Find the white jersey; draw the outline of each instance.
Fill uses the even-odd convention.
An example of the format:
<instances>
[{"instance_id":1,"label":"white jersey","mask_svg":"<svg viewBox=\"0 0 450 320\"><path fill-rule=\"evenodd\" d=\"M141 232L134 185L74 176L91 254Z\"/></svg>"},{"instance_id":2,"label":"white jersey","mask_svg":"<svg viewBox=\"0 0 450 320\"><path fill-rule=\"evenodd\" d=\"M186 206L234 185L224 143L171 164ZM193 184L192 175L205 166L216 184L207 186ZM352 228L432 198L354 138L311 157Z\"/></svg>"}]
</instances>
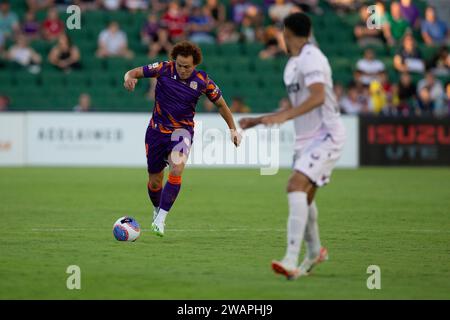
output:
<instances>
[{"instance_id":1,"label":"white jersey","mask_svg":"<svg viewBox=\"0 0 450 320\"><path fill-rule=\"evenodd\" d=\"M299 55L290 58L286 65L284 72L284 80L290 101L293 107L297 107L309 97L310 93L308 86L314 83L323 83L325 86L325 102L320 106L307 113L300 116L294 119L294 124L296 136L296 149L300 148L308 141L319 136L328 134L332 136L333 140L340 141L344 140L345 136L345 129L341 119L338 105L333 90L333 85L331 72L331 68L327 59L320 49L308 42L302 49Z\"/></svg>"}]
</instances>

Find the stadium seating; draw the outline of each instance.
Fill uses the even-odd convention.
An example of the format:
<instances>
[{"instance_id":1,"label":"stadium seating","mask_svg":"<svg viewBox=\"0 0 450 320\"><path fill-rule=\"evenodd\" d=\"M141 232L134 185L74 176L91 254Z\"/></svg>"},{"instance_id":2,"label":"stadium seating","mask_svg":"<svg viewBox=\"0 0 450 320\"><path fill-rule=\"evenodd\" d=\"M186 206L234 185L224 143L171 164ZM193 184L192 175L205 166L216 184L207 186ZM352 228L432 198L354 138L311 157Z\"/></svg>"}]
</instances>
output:
<instances>
[{"instance_id":1,"label":"stadium seating","mask_svg":"<svg viewBox=\"0 0 450 320\"><path fill-rule=\"evenodd\" d=\"M48 63L47 56L53 44L43 41L34 41L31 46L43 56L42 71L38 76L19 71L8 63L4 62L0 66L1 93L8 95L12 100L11 110L72 110L77 103L79 94L85 92L92 96L94 108L99 111L149 111L154 103L147 98L148 83L143 80L135 94L126 93L122 85L123 74L130 68L152 62L146 56L146 48L141 44L139 31L146 18L146 13L133 14L125 11L110 12L100 11L89 11L82 15L82 29L69 31L69 35L74 43L78 46L82 54L82 69L73 71L66 76ZM276 109L279 101L285 94L282 79L282 71L287 58L281 57L270 60L260 60L257 55L264 45L258 43L248 44L201 45L204 56L204 61L200 68L208 72L223 91L225 98L230 99L234 96L241 96L254 112L264 112ZM333 69L334 80L345 85L351 80L355 63L362 55L362 49L357 46L353 37L353 27L358 19L358 13L347 14L342 17L337 14L323 1L322 6L325 10L323 16L312 16L315 36L322 49L328 56ZM137 55L133 60L115 59L98 59L95 54L99 32L105 28L109 21L118 21L121 27L128 35L130 47ZM384 48L375 48L377 56L387 65L391 81L397 80L398 76L392 67L392 53ZM25 2L14 2L13 9L22 17L26 9ZM420 44L426 59L430 57L434 51ZM46 12L39 12L38 19L42 21L46 17ZM28 97L33 97L33 103L27 105ZM425 3L419 1L419 6L423 11ZM160 57L153 60L166 60L168 57ZM230 1L224 1L228 6Z\"/></svg>"}]
</instances>

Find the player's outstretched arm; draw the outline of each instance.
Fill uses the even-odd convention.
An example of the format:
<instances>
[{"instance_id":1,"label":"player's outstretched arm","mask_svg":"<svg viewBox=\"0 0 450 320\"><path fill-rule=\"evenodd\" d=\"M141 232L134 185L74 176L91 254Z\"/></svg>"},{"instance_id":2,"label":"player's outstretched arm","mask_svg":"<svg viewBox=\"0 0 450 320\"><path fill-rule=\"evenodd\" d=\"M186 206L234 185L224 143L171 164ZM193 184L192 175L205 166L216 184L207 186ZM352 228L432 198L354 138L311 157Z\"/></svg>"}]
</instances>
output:
<instances>
[{"instance_id":1,"label":"player's outstretched arm","mask_svg":"<svg viewBox=\"0 0 450 320\"><path fill-rule=\"evenodd\" d=\"M219 112L227 124L230 130L231 135L231 139L235 146L238 147L242 139L241 135L240 134L237 130L234 121L232 113L223 97L220 97L215 103L219 110Z\"/></svg>"},{"instance_id":2,"label":"player's outstretched arm","mask_svg":"<svg viewBox=\"0 0 450 320\"><path fill-rule=\"evenodd\" d=\"M144 77L143 68L141 67L137 67L125 73L124 78L124 87L129 91L134 91L134 89L138 81L138 79L140 79Z\"/></svg>"},{"instance_id":3,"label":"player's outstretched arm","mask_svg":"<svg viewBox=\"0 0 450 320\"><path fill-rule=\"evenodd\" d=\"M248 129L253 127L262 123L261 121L263 117L264 116L259 116L261 117L246 117L242 118L239 120L239 124L242 129Z\"/></svg>"},{"instance_id":4,"label":"player's outstretched arm","mask_svg":"<svg viewBox=\"0 0 450 320\"><path fill-rule=\"evenodd\" d=\"M324 103L325 99L325 87L323 83L312 83L308 88L310 92L309 96L302 104L295 108L290 108L286 110L277 112L270 115L265 116L261 118L261 123L267 125L280 124L288 120L293 119L306 113L320 106Z\"/></svg>"}]
</instances>

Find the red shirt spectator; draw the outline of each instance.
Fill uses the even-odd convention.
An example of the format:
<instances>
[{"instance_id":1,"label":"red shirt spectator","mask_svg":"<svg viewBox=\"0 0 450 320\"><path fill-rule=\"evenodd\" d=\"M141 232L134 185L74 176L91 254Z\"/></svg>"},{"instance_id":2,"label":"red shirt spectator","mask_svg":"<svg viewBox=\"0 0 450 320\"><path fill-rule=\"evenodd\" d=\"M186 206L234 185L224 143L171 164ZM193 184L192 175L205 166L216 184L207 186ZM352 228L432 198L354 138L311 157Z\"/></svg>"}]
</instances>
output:
<instances>
[{"instance_id":1,"label":"red shirt spectator","mask_svg":"<svg viewBox=\"0 0 450 320\"><path fill-rule=\"evenodd\" d=\"M167 11L162 18L163 26L167 27L171 40L175 39L177 40L183 37L188 20L188 18L182 11L179 6L176 2L170 2L169 6Z\"/></svg>"},{"instance_id":2,"label":"red shirt spectator","mask_svg":"<svg viewBox=\"0 0 450 320\"><path fill-rule=\"evenodd\" d=\"M46 20L44 20L43 24L43 28L44 38L48 40L54 40L58 38L60 34L64 31L64 23L59 19L58 12L56 8L51 8L53 9L49 9L48 14Z\"/></svg>"}]
</instances>

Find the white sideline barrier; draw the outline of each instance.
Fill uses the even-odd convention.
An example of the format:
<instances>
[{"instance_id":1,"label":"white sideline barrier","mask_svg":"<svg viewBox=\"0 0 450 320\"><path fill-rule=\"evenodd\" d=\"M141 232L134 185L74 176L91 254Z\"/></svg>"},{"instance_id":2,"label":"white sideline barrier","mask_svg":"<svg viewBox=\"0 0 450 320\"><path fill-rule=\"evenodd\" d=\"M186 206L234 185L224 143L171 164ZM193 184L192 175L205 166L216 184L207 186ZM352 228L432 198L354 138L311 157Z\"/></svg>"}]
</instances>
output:
<instances>
[{"instance_id":1,"label":"white sideline barrier","mask_svg":"<svg viewBox=\"0 0 450 320\"><path fill-rule=\"evenodd\" d=\"M24 135L26 130L25 125L25 116L21 113L4 113L0 115L0 166L21 166L26 163L25 152L25 139Z\"/></svg>"},{"instance_id":2,"label":"white sideline barrier","mask_svg":"<svg viewBox=\"0 0 450 320\"><path fill-rule=\"evenodd\" d=\"M85 113L28 112L24 113L0 114L0 165L61 166L131 166L146 167L144 138L150 116L146 113ZM188 165L203 167L250 167L259 168L272 166L287 167L292 165L294 134L292 123L283 124L278 130L271 130L262 126L246 131L242 146L237 149L231 144L225 123L219 114L196 114L194 140ZM359 166L358 117L346 116L344 122L347 129L347 142L342 156L337 167L354 168ZM244 115L234 115L237 122Z\"/></svg>"}]
</instances>

